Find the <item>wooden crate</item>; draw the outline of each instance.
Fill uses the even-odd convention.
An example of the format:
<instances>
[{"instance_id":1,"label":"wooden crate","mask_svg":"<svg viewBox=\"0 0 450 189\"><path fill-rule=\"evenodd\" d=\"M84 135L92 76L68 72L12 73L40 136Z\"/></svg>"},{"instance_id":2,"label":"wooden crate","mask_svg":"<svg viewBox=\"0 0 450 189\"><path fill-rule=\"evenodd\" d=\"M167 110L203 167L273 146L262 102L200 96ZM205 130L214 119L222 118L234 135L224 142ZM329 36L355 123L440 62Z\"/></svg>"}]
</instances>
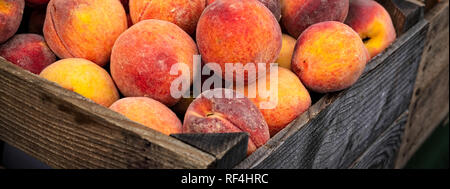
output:
<instances>
[{"instance_id":1,"label":"wooden crate","mask_svg":"<svg viewBox=\"0 0 450 189\"><path fill-rule=\"evenodd\" d=\"M408 111L428 29L428 23L423 17L424 7L404 0L378 0L388 9L395 23L399 38L383 53L372 60L368 65L361 79L350 89L321 96L308 112L302 115L249 157L245 157L248 137L245 133L217 134L186 134L167 136L136 123L73 92L63 89L55 84L21 69L0 58L0 140L4 141L54 168L393 168L408 115Z\"/></svg>"}]
</instances>

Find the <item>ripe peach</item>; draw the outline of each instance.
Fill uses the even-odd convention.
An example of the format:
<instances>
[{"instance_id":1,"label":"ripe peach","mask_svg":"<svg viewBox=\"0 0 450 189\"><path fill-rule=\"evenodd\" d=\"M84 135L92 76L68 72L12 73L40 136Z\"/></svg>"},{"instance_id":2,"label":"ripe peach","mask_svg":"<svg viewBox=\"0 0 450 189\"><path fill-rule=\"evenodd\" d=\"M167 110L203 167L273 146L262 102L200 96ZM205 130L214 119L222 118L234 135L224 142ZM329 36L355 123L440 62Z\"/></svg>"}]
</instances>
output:
<instances>
[{"instance_id":1,"label":"ripe peach","mask_svg":"<svg viewBox=\"0 0 450 189\"><path fill-rule=\"evenodd\" d=\"M267 122L271 137L276 134L303 113L308 110L311 105L311 98L307 90L296 75L289 70L282 67L277 67L278 71L278 89L270 91L268 96L262 96L258 94L258 89L259 81L265 79L266 81L266 89L269 90L271 86L270 85L271 74L276 73L274 72L267 73L266 77L259 78L256 82L242 88L237 89L237 91L242 93L252 101L259 109L263 115L266 122ZM265 109L260 105L263 103L268 103L272 100L277 103L275 107L270 109ZM249 89L253 88L256 89L256 96L250 96ZM275 75L271 76L276 79Z\"/></svg>"},{"instance_id":2,"label":"ripe peach","mask_svg":"<svg viewBox=\"0 0 450 189\"><path fill-rule=\"evenodd\" d=\"M117 101L109 107L111 109L123 115L131 120L153 129L167 135L181 133L182 129L182 123L175 114L171 110L161 103L157 101L150 98L144 97L128 97Z\"/></svg>"},{"instance_id":3,"label":"ripe peach","mask_svg":"<svg viewBox=\"0 0 450 189\"><path fill-rule=\"evenodd\" d=\"M396 32L393 23L389 14L383 7L375 1L371 0L350 0L350 7L349 14L345 23L354 29L360 36L363 40L372 58L377 55L385 49L392 43L396 40Z\"/></svg>"},{"instance_id":4,"label":"ripe peach","mask_svg":"<svg viewBox=\"0 0 450 189\"><path fill-rule=\"evenodd\" d=\"M47 14L44 26L44 36L49 46L59 58L84 58L103 66L109 61L112 47L118 36L127 29L127 20L124 8L120 2L116 0L111 1L99 0L51 0L47 8Z\"/></svg>"},{"instance_id":5,"label":"ripe peach","mask_svg":"<svg viewBox=\"0 0 450 189\"><path fill-rule=\"evenodd\" d=\"M286 68L290 70L291 68L291 63L292 57L297 40L295 39L290 36L286 34L283 34L282 39L282 48L280 52L279 58L277 59L276 63L278 63L280 67L282 67Z\"/></svg>"},{"instance_id":6,"label":"ripe peach","mask_svg":"<svg viewBox=\"0 0 450 189\"><path fill-rule=\"evenodd\" d=\"M344 22L347 16L349 7L349 0L286 0L282 0L282 22L284 26L287 30L289 34L293 36L294 38L298 38L302 32L310 26L317 23L327 21L337 21Z\"/></svg>"},{"instance_id":7,"label":"ripe peach","mask_svg":"<svg viewBox=\"0 0 450 189\"><path fill-rule=\"evenodd\" d=\"M13 36L17 31L20 25L23 15L25 4L24 0L0 0L0 44L3 43Z\"/></svg>"},{"instance_id":8,"label":"ripe peach","mask_svg":"<svg viewBox=\"0 0 450 189\"><path fill-rule=\"evenodd\" d=\"M281 0L257 0L259 1L265 5L273 14L278 21L281 19ZM208 6L216 0L206 0L207 4Z\"/></svg>"},{"instance_id":9,"label":"ripe peach","mask_svg":"<svg viewBox=\"0 0 450 189\"><path fill-rule=\"evenodd\" d=\"M0 44L0 56L4 57L7 60L35 74L39 74L44 68L56 61L56 57L53 52L49 49L42 36L34 34L18 34L13 37L1 46Z\"/></svg>"},{"instance_id":10,"label":"ripe peach","mask_svg":"<svg viewBox=\"0 0 450 189\"><path fill-rule=\"evenodd\" d=\"M253 74L246 71L243 75L235 71L227 76L225 74L225 64L230 63L235 64L239 63L244 65L248 64L265 63L267 64L274 63L280 53L282 42L282 35L280 27L277 21L270 11L262 4L256 0L248 0L244 1L238 0L217 0L206 8L199 21L197 31L197 42L202 58L205 63L216 63L221 66L222 76L225 78L232 77L235 82L237 77L244 77L245 81L248 81L248 75Z\"/></svg>"},{"instance_id":11,"label":"ripe peach","mask_svg":"<svg viewBox=\"0 0 450 189\"><path fill-rule=\"evenodd\" d=\"M154 0L150 1L142 0L130 0L129 4L130 8L130 13L133 23L135 24L143 20L150 19L156 19L168 21L173 23L177 25L189 34L194 34L197 24L198 20L204 9L206 4L204 0Z\"/></svg>"},{"instance_id":12,"label":"ripe peach","mask_svg":"<svg viewBox=\"0 0 450 189\"><path fill-rule=\"evenodd\" d=\"M261 113L253 103L248 98L239 98L236 92L230 89L225 89L221 88L219 89L209 90L204 92L195 100L190 105L185 116L183 127L183 133L216 133L245 132L249 133L249 137L247 154L251 154L259 147L265 144L270 138L268 127Z\"/></svg>"},{"instance_id":13,"label":"ripe peach","mask_svg":"<svg viewBox=\"0 0 450 189\"><path fill-rule=\"evenodd\" d=\"M50 65L41 72L40 76L46 79L54 82L69 90L71 90L103 106L108 107L119 99L119 95L111 78L107 72L103 68L88 60L77 58L70 58L58 61Z\"/></svg>"},{"instance_id":14,"label":"ripe peach","mask_svg":"<svg viewBox=\"0 0 450 189\"><path fill-rule=\"evenodd\" d=\"M358 34L353 29L346 25L339 22L332 21L328 21L313 25L302 33L297 42L293 57L292 64L293 71L297 74L306 87L318 93L323 93L339 91L347 88L351 86L356 82L363 72L366 64L370 58L368 52Z\"/></svg>"},{"instance_id":15,"label":"ripe peach","mask_svg":"<svg viewBox=\"0 0 450 189\"><path fill-rule=\"evenodd\" d=\"M193 56L198 54L196 44L190 36L176 25L166 21L152 19L139 22L131 27L118 38L112 50L111 63L111 74L122 94L128 97L136 97L143 96L150 97L161 102L167 106L171 106L177 103L179 99L172 97L170 89L173 81L177 79L178 75L171 75L170 71L173 66L179 63L187 65L185 67L181 66L180 69L187 73L192 73L193 67ZM192 75L185 77L184 79L192 82Z\"/></svg>"}]
</instances>

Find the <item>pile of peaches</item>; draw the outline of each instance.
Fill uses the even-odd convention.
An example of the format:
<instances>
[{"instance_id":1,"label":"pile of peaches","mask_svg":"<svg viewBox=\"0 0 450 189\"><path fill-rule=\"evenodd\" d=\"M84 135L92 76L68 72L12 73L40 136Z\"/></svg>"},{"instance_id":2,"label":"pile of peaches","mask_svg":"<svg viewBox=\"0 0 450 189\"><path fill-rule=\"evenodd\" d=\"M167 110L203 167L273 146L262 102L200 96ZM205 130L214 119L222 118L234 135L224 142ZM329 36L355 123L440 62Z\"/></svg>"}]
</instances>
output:
<instances>
[{"instance_id":1,"label":"pile of peaches","mask_svg":"<svg viewBox=\"0 0 450 189\"><path fill-rule=\"evenodd\" d=\"M119 0L0 0L0 56L22 68L75 92L99 104L122 114L128 118L167 135L179 133L211 133L244 132L249 133L248 154L253 152L308 109L312 104L310 93L327 93L339 91L349 88L359 79L369 61L389 46L397 38L390 15L380 4L372 0ZM262 63L266 64L277 63L278 76L278 89L274 94L278 100L276 107L271 109L261 109L259 105L266 100L265 96L256 94L256 98L239 98L237 94L247 96L249 88L260 80L268 80L270 73L258 74L257 78L250 80L245 72L235 72L232 81L240 73L244 73L245 83L243 87L230 89L212 87L194 98L176 98L171 95L171 83L179 76L170 74L171 67L180 63L185 64L180 68L193 73L194 57L200 54L203 67L213 62L217 64L224 70L227 63L255 64ZM23 26L24 9L32 12L27 25ZM194 77L191 73L186 79L192 83ZM215 94L228 95L229 98L218 98ZM17 32L19 27L26 27L25 32ZM226 72L220 75L225 79Z\"/></svg>"}]
</instances>

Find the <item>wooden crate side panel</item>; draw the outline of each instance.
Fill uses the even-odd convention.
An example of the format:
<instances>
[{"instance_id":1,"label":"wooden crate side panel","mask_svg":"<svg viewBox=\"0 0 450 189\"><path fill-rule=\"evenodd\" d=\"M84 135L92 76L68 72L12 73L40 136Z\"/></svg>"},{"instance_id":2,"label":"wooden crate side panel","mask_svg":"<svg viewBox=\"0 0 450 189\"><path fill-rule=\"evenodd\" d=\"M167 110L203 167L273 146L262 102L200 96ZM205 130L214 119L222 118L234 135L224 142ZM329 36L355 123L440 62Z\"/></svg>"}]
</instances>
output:
<instances>
[{"instance_id":1,"label":"wooden crate side panel","mask_svg":"<svg viewBox=\"0 0 450 189\"><path fill-rule=\"evenodd\" d=\"M426 139L448 114L449 110L449 0L443 0L427 13L425 19L430 22L430 27L427 36L425 48L422 59L418 72L414 94L410 107L410 116L405 131L405 135L396 165L396 168L402 168Z\"/></svg>"},{"instance_id":2,"label":"wooden crate side panel","mask_svg":"<svg viewBox=\"0 0 450 189\"><path fill-rule=\"evenodd\" d=\"M175 139L130 121L121 115L94 103L70 91L64 89L44 79L40 78L13 65L0 58L0 139L22 150L28 154L55 168L206 168L215 161L214 157Z\"/></svg>"},{"instance_id":3,"label":"wooden crate side panel","mask_svg":"<svg viewBox=\"0 0 450 189\"><path fill-rule=\"evenodd\" d=\"M391 169L395 167L395 163L398 152L401 144L404 131L408 116L408 112L404 112L377 140L377 141L364 152L362 156L357 159L352 165L351 168L356 169Z\"/></svg>"},{"instance_id":4,"label":"wooden crate side panel","mask_svg":"<svg viewBox=\"0 0 450 189\"><path fill-rule=\"evenodd\" d=\"M392 45L383 56L377 58L368 65L368 70L358 82L351 88L338 94L338 98L305 125L298 132L288 132L289 136L278 135L273 140L278 141L260 149L253 155L240 164L236 168L348 168L375 140L385 130L408 108L412 93L418 66L423 48L427 22L421 21Z\"/></svg>"}]
</instances>

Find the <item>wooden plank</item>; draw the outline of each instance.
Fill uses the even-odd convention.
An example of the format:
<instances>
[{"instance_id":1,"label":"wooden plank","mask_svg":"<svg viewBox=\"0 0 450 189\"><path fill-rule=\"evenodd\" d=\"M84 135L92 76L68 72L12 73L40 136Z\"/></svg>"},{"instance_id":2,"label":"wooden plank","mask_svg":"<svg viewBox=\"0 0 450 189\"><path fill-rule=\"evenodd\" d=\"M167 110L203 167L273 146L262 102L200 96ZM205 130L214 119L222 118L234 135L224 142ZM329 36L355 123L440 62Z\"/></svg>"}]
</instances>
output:
<instances>
[{"instance_id":1,"label":"wooden plank","mask_svg":"<svg viewBox=\"0 0 450 189\"><path fill-rule=\"evenodd\" d=\"M99 105L93 103L87 99L77 94L59 87L54 83L50 82L7 62L0 57L0 139L32 156L54 168L207 168L215 162L215 158L208 154L186 144L172 137L167 136L141 125L130 121L123 116Z\"/></svg>"},{"instance_id":2,"label":"wooden plank","mask_svg":"<svg viewBox=\"0 0 450 189\"><path fill-rule=\"evenodd\" d=\"M271 139L267 144L259 149L235 168L348 168L375 140L384 131L408 108L412 93L418 66L423 49L425 36L428 25L427 21L422 20L401 37L383 54L377 57L369 63L363 76L354 86L349 89L336 94L328 94L297 120Z\"/></svg>"},{"instance_id":3,"label":"wooden plank","mask_svg":"<svg viewBox=\"0 0 450 189\"><path fill-rule=\"evenodd\" d=\"M401 144L405 126L407 121L408 116L408 112L405 112L380 136L375 143L364 152L362 156L357 159L352 165L351 168L358 169L391 169L395 167L395 161Z\"/></svg>"},{"instance_id":4,"label":"wooden plank","mask_svg":"<svg viewBox=\"0 0 450 189\"><path fill-rule=\"evenodd\" d=\"M430 22L430 27L428 33L424 52L421 63L419 67L414 94L410 108L410 115L405 132L405 136L400 150L400 154L397 160L396 168L402 168L408 161L426 139L448 114L449 110L449 32L449 1L445 0L437 4L433 9L429 11L425 18Z\"/></svg>"},{"instance_id":5,"label":"wooden plank","mask_svg":"<svg viewBox=\"0 0 450 189\"><path fill-rule=\"evenodd\" d=\"M396 30L397 36L400 36L407 31L416 24L419 20L423 18L424 6L418 6L418 4L410 1L400 0L377 0L390 14Z\"/></svg>"},{"instance_id":6,"label":"wooden plank","mask_svg":"<svg viewBox=\"0 0 450 189\"><path fill-rule=\"evenodd\" d=\"M247 154L248 142L248 137L249 137L247 133L213 133L209 134L178 134L170 135L182 141L206 152L214 156L216 160L214 167L220 169L233 167L246 158Z\"/></svg>"}]
</instances>

